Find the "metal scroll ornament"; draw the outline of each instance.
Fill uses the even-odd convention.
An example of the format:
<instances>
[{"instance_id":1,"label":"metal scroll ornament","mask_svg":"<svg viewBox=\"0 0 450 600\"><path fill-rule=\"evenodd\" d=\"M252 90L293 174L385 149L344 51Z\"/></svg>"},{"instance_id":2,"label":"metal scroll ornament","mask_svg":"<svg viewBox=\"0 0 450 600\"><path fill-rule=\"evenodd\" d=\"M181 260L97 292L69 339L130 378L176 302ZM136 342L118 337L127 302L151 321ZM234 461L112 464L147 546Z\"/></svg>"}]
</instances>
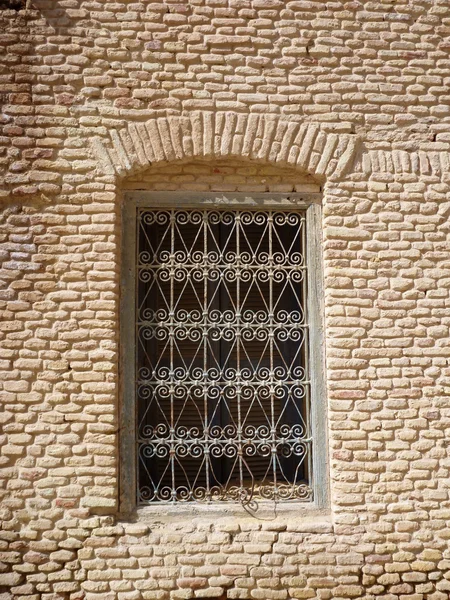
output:
<instances>
[{"instance_id":1,"label":"metal scroll ornament","mask_svg":"<svg viewBox=\"0 0 450 600\"><path fill-rule=\"evenodd\" d=\"M311 477L311 437L309 420L308 331L306 310L305 217L301 212L217 210L160 210L138 209L136 360L138 487L138 503L188 501L194 502L233 501L250 505L258 500L307 501L312 500Z\"/></svg>"}]
</instances>

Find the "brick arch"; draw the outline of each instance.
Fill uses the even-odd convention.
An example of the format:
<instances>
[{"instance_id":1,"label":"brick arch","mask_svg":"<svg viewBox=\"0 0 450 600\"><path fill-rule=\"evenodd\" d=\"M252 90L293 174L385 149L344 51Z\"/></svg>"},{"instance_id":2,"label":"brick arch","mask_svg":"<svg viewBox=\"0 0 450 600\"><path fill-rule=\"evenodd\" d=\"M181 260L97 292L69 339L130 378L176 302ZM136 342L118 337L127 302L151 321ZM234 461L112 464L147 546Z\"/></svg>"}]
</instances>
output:
<instances>
[{"instance_id":1,"label":"brick arch","mask_svg":"<svg viewBox=\"0 0 450 600\"><path fill-rule=\"evenodd\" d=\"M228 157L238 157L298 168L320 180L341 178L350 167L355 157L358 138L350 134L338 134L324 130L319 123L301 123L286 120L274 115L246 114L230 112L205 112L194 112L187 116L171 116L151 119L144 123L129 123L125 128L109 130L109 138L97 138L93 140L94 153L101 163L100 167L104 173L124 177L138 173L157 163L199 158L204 159L216 159Z\"/></svg>"}]
</instances>

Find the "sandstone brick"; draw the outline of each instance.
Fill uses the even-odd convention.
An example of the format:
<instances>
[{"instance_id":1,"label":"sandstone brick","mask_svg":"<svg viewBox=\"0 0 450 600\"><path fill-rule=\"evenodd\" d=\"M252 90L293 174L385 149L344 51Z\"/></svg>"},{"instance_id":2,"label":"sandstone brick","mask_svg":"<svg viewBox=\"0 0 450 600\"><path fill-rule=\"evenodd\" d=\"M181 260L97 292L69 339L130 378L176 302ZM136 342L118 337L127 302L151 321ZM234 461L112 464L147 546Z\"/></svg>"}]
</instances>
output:
<instances>
[{"instance_id":1,"label":"sandstone brick","mask_svg":"<svg viewBox=\"0 0 450 600\"><path fill-rule=\"evenodd\" d=\"M6 570L0 576L1 594L31 600L171 600L199 597L348 599L369 596L379 600L446 600L448 596L448 430L449 232L450 132L448 122L448 7L442 0L384 3L258 0L253 2L210 0L126 5L122 3L11 7L0 11L2 61L0 135L0 338L1 506L0 549ZM118 518L119 406L121 401L119 347L122 230L121 205L124 191L141 190L207 193L230 198L236 193L268 195L321 192L325 284L326 392L330 456L331 519L298 505L273 506L274 518L230 511L218 519L201 506L175 514L165 508Z\"/></svg>"}]
</instances>

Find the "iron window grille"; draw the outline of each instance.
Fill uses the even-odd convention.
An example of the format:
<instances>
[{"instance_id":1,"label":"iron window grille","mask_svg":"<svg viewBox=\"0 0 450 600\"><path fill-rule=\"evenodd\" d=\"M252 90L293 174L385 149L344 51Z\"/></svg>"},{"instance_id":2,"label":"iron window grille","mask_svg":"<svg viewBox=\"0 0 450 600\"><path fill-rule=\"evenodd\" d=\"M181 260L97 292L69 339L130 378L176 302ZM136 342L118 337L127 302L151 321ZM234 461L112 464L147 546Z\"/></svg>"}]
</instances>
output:
<instances>
[{"instance_id":1,"label":"iron window grille","mask_svg":"<svg viewBox=\"0 0 450 600\"><path fill-rule=\"evenodd\" d=\"M137 506L160 502L195 502L236 501L247 504L263 500L312 502L314 494L315 431L311 389L310 274L307 214L307 205L290 211L283 208L207 207L198 208L152 207L137 205L134 210L134 260L129 263L133 273L133 382L129 385L133 398L133 435L134 471Z\"/></svg>"}]
</instances>

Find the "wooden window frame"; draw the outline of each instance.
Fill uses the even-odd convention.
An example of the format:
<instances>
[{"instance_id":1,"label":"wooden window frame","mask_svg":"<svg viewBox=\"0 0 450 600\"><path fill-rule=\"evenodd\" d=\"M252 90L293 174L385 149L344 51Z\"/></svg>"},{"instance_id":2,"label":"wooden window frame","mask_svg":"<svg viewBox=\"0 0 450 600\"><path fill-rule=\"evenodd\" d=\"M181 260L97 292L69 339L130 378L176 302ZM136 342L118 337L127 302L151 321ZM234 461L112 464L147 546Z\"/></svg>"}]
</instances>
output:
<instances>
[{"instance_id":1,"label":"wooden window frame","mask_svg":"<svg viewBox=\"0 0 450 600\"><path fill-rule=\"evenodd\" d=\"M329 477L327 431L328 426L325 376L324 321L323 311L324 297L322 257L322 195L318 193L294 193L290 194L268 193L160 192L134 191L124 193L122 212L122 251L120 287L120 339L119 436L119 514L125 518L136 512L136 478L137 468L135 452L136 418L135 381L135 352L129 350L135 348L135 328L129 324L135 322L135 279L137 207L145 207L158 209L167 208L193 209L220 208L240 209L251 208L290 210L301 210L306 212L306 255L308 280L307 308L309 319L309 356L311 388L310 420L313 440L311 485L313 489L313 500L308 503L291 502L281 505L283 511L322 512L329 507ZM195 507L195 514L210 513L212 508L226 513L225 505L232 510L240 508L229 503L211 503L204 505L193 503L164 505L165 512L189 512ZM161 503L155 503L138 510L152 513L157 507L161 512ZM260 504L272 504L270 500Z\"/></svg>"}]
</instances>

